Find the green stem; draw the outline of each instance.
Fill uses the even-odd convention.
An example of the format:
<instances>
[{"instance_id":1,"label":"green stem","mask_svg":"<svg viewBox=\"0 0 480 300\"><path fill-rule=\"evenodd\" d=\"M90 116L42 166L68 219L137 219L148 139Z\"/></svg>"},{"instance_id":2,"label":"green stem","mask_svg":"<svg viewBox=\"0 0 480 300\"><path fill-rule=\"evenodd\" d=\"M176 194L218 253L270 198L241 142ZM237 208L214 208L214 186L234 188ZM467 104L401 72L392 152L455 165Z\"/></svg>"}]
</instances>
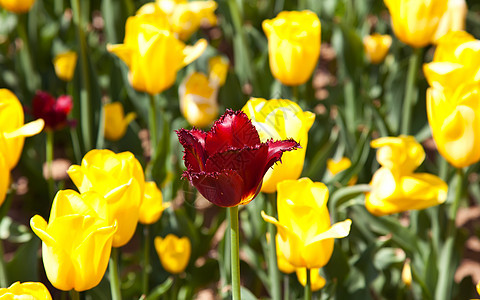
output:
<instances>
[{"instance_id":1,"label":"green stem","mask_svg":"<svg viewBox=\"0 0 480 300\"><path fill-rule=\"evenodd\" d=\"M53 130L46 130L47 139L46 140L46 161L47 165L48 183L49 196L51 200L53 200L55 193L55 186L53 176L53 156L54 158L53 150L54 138L54 134Z\"/></svg>"},{"instance_id":2,"label":"green stem","mask_svg":"<svg viewBox=\"0 0 480 300\"><path fill-rule=\"evenodd\" d=\"M121 294L120 281L118 272L118 248L113 247L111 251L111 256L109 264L109 275L111 292L112 300L120 300L122 299Z\"/></svg>"},{"instance_id":3,"label":"green stem","mask_svg":"<svg viewBox=\"0 0 480 300\"><path fill-rule=\"evenodd\" d=\"M289 275L286 274L282 277L284 277L283 287L284 299L290 299L290 295L289 286L290 286L289 279Z\"/></svg>"},{"instance_id":4,"label":"green stem","mask_svg":"<svg viewBox=\"0 0 480 300\"><path fill-rule=\"evenodd\" d=\"M157 129L156 131L157 117L156 110L155 99L154 95L150 95L150 99L149 120L150 140L151 156L151 160L154 160L157 143Z\"/></svg>"},{"instance_id":5,"label":"green stem","mask_svg":"<svg viewBox=\"0 0 480 300\"><path fill-rule=\"evenodd\" d=\"M54 3L54 10L55 14L59 17L63 14L64 10L63 4L63 0L55 0Z\"/></svg>"},{"instance_id":6,"label":"green stem","mask_svg":"<svg viewBox=\"0 0 480 300\"><path fill-rule=\"evenodd\" d=\"M143 293L144 295L148 295L149 283L149 274L151 271L150 258L150 229L149 225L144 225L143 231L144 237L144 258L143 279Z\"/></svg>"},{"instance_id":7,"label":"green stem","mask_svg":"<svg viewBox=\"0 0 480 300\"><path fill-rule=\"evenodd\" d=\"M70 293L70 299L73 300L80 300L80 294L79 292L75 290L71 290Z\"/></svg>"},{"instance_id":8,"label":"green stem","mask_svg":"<svg viewBox=\"0 0 480 300\"><path fill-rule=\"evenodd\" d=\"M8 279L7 275L6 266L4 259L4 253L3 244L3 240L0 240L0 288L7 288L8 286Z\"/></svg>"},{"instance_id":9,"label":"green stem","mask_svg":"<svg viewBox=\"0 0 480 300\"><path fill-rule=\"evenodd\" d=\"M345 108L345 113L347 121L346 125L350 133L354 134L356 129L357 109L357 100L355 96L355 86L353 80L349 78L345 80L344 86Z\"/></svg>"},{"instance_id":10,"label":"green stem","mask_svg":"<svg viewBox=\"0 0 480 300\"><path fill-rule=\"evenodd\" d=\"M306 268L306 282L304 290L304 300L310 300L312 299L311 282L310 273L310 269Z\"/></svg>"},{"instance_id":11,"label":"green stem","mask_svg":"<svg viewBox=\"0 0 480 300\"><path fill-rule=\"evenodd\" d=\"M292 99L293 97L292 101L296 102L297 104L299 100L298 95L298 86L293 86L291 87L292 91Z\"/></svg>"},{"instance_id":12,"label":"green stem","mask_svg":"<svg viewBox=\"0 0 480 300\"><path fill-rule=\"evenodd\" d=\"M80 94L81 104L81 121L83 140L86 151L92 149L93 143L92 134L93 112L91 108L91 89L90 85L87 48L86 40L81 14L81 0L71 0L71 5L73 13L73 21L77 30L77 35L80 46L80 50L81 72L83 87Z\"/></svg>"},{"instance_id":13,"label":"green stem","mask_svg":"<svg viewBox=\"0 0 480 300\"><path fill-rule=\"evenodd\" d=\"M462 197L463 191L464 174L462 169L457 169L457 175L455 196L454 200L449 209L447 232L447 238L441 251L439 262L439 276L435 292L436 299L443 300L447 300L452 298L452 283L458 259L454 257L455 253L454 252L456 236L457 232L456 229L455 220Z\"/></svg>"},{"instance_id":14,"label":"green stem","mask_svg":"<svg viewBox=\"0 0 480 300\"><path fill-rule=\"evenodd\" d=\"M230 225L231 225L230 229L231 243L231 266L232 288L232 300L241 300L240 283L240 274L239 251L239 235L238 212L238 205L229 208Z\"/></svg>"},{"instance_id":15,"label":"green stem","mask_svg":"<svg viewBox=\"0 0 480 300\"><path fill-rule=\"evenodd\" d=\"M40 82L38 75L35 71L34 65L30 50L30 45L29 41L26 27L27 21L27 14L20 14L19 17L17 28L19 36L23 43L23 46L20 51L20 59L22 64L24 75L26 79L25 82L30 93L34 93L38 89Z\"/></svg>"},{"instance_id":16,"label":"green stem","mask_svg":"<svg viewBox=\"0 0 480 300\"><path fill-rule=\"evenodd\" d=\"M416 100L416 92L415 94L416 87L416 83L419 65L421 59L422 53L422 48L415 48L413 53L410 57L409 61L409 65L405 90L405 94L403 104L403 108L401 128L401 134L409 135L411 118L413 106Z\"/></svg>"},{"instance_id":17,"label":"green stem","mask_svg":"<svg viewBox=\"0 0 480 300\"><path fill-rule=\"evenodd\" d=\"M270 282L270 296L274 299L281 299L280 278L280 274L277 265L276 242L276 226L270 223L267 223L267 230L269 234L270 238L270 242L268 244L268 271ZM276 204L276 193L268 194L267 209L268 215L272 216L276 215L275 202Z\"/></svg>"}]
</instances>

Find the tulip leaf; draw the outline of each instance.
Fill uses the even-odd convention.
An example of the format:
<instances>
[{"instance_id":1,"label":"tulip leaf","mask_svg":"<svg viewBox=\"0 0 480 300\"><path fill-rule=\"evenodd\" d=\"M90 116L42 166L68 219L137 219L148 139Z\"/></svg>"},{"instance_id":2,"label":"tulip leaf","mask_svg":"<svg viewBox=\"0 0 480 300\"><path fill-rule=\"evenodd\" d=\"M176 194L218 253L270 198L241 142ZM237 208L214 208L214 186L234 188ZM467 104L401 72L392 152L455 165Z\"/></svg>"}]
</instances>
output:
<instances>
[{"instance_id":1,"label":"tulip leaf","mask_svg":"<svg viewBox=\"0 0 480 300\"><path fill-rule=\"evenodd\" d=\"M163 283L155 287L152 291L145 299L146 300L154 300L158 299L166 293L172 286L174 281L172 277L168 277Z\"/></svg>"},{"instance_id":2,"label":"tulip leaf","mask_svg":"<svg viewBox=\"0 0 480 300\"><path fill-rule=\"evenodd\" d=\"M32 238L26 243L19 247L16 251L14 256L12 260L8 262L6 267L9 281L10 281L10 284L17 281L25 282L30 281L39 281L38 274L39 274L38 269L39 264L38 261L38 250L40 246L40 239L36 238Z\"/></svg>"},{"instance_id":3,"label":"tulip leaf","mask_svg":"<svg viewBox=\"0 0 480 300\"><path fill-rule=\"evenodd\" d=\"M242 286L241 287L241 299L244 300L257 300L258 298L253 295L251 291L246 288Z\"/></svg>"}]
</instances>

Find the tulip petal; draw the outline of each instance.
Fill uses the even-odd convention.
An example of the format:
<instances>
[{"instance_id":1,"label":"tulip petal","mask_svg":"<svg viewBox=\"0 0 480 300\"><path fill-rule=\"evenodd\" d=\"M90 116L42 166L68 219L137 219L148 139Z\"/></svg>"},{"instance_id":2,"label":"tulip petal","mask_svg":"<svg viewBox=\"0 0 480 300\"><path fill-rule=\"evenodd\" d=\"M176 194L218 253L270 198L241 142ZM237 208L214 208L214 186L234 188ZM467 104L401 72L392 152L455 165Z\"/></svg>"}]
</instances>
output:
<instances>
[{"instance_id":1,"label":"tulip petal","mask_svg":"<svg viewBox=\"0 0 480 300\"><path fill-rule=\"evenodd\" d=\"M206 172L220 172L223 170L234 170L240 175L244 183L244 191L248 196L243 198L247 198L251 197L251 201L257 194L258 185L262 182L262 180L264 173L257 171L262 168L268 153L268 147L265 143L256 148L246 147L239 150L231 150L214 154L214 155L208 158L206 165Z\"/></svg>"},{"instance_id":2,"label":"tulip petal","mask_svg":"<svg viewBox=\"0 0 480 300\"><path fill-rule=\"evenodd\" d=\"M8 138L25 137L29 137L37 134L41 132L45 124L44 120L42 119L37 119L37 120L30 122L19 128L11 132L5 132L4 134L5 138L10 139Z\"/></svg>"},{"instance_id":3,"label":"tulip petal","mask_svg":"<svg viewBox=\"0 0 480 300\"><path fill-rule=\"evenodd\" d=\"M242 192L244 189L244 183L240 175L236 171L230 170L224 170L220 172L207 173L203 172L189 175L192 183L205 198L214 204L223 207L230 207L238 205L242 199Z\"/></svg>"},{"instance_id":4,"label":"tulip petal","mask_svg":"<svg viewBox=\"0 0 480 300\"><path fill-rule=\"evenodd\" d=\"M206 134L199 130L186 130L182 128L182 129L176 131L180 142L184 148L184 154L183 159L188 170L188 171L197 172L204 171L206 162L207 156L206 152L204 148L205 142L205 138Z\"/></svg>"},{"instance_id":5,"label":"tulip petal","mask_svg":"<svg viewBox=\"0 0 480 300\"><path fill-rule=\"evenodd\" d=\"M205 141L205 148L209 156L226 150L243 148L246 146L252 147L260 144L260 139L257 131L248 117L243 111L237 111L227 110L225 114L218 120L215 123L211 129L207 134Z\"/></svg>"},{"instance_id":6,"label":"tulip petal","mask_svg":"<svg viewBox=\"0 0 480 300\"><path fill-rule=\"evenodd\" d=\"M192 46L186 46L183 51L183 53L185 56L183 60L183 64L182 67L187 65L194 61L199 57L200 57L205 50L208 45L208 42L204 39L200 39Z\"/></svg>"},{"instance_id":7,"label":"tulip petal","mask_svg":"<svg viewBox=\"0 0 480 300\"><path fill-rule=\"evenodd\" d=\"M267 163L265 166L264 172L266 172L272 165L278 161L282 162L281 161L281 159L283 152L287 151L291 151L296 149L301 148L300 144L295 141L292 139L287 139L289 140L273 141L271 140L266 143L268 146L268 152Z\"/></svg>"},{"instance_id":8,"label":"tulip petal","mask_svg":"<svg viewBox=\"0 0 480 300\"><path fill-rule=\"evenodd\" d=\"M348 235L350 231L352 221L349 218L344 221L336 223L329 228L328 230L317 235L312 239L308 241L307 241L306 245L309 245L326 239L335 238L342 238L348 236Z\"/></svg>"}]
</instances>

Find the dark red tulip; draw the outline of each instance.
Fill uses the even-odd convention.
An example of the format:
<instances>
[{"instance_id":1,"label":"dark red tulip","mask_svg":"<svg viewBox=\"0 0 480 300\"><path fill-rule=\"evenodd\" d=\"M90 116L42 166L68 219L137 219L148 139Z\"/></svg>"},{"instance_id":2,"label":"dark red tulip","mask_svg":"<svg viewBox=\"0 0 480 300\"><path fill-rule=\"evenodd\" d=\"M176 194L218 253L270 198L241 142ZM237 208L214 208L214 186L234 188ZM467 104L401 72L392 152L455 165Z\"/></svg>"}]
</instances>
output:
<instances>
[{"instance_id":1,"label":"dark red tulip","mask_svg":"<svg viewBox=\"0 0 480 300\"><path fill-rule=\"evenodd\" d=\"M67 95L62 95L56 99L51 95L48 92L38 91L35 96L32 103L32 112L35 117L44 119L45 123L45 127L51 130L55 130L61 128L67 124L67 117L71 110L73 106L73 102L71 97Z\"/></svg>"},{"instance_id":2,"label":"dark red tulip","mask_svg":"<svg viewBox=\"0 0 480 300\"><path fill-rule=\"evenodd\" d=\"M214 124L210 131L206 132L196 129L189 130L183 129L176 131L180 142L184 148L184 160L187 170L183 173L183 177L189 180L207 200L219 206L228 207L249 203L259 193L264 175L275 162L280 161L283 152L293 150L301 146L293 140L275 141L270 140L265 143L261 142L257 131L245 113L240 111L227 110L225 114Z\"/></svg>"}]
</instances>

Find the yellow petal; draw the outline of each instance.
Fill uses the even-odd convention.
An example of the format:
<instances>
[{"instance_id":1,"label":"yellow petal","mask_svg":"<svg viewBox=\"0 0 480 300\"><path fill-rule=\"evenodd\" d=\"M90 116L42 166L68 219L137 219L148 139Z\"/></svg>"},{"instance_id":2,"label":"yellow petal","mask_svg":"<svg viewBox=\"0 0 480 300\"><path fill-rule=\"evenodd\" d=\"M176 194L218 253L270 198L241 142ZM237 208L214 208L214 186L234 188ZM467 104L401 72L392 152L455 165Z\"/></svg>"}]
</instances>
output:
<instances>
[{"instance_id":1,"label":"yellow petal","mask_svg":"<svg viewBox=\"0 0 480 300\"><path fill-rule=\"evenodd\" d=\"M311 288L312 292L318 291L319 290L325 286L326 282L324 278L320 276L318 268L314 268L309 270L310 272ZM304 286L306 285L306 275L307 269L305 268L298 268L296 271L297 278L303 287Z\"/></svg>"},{"instance_id":2,"label":"yellow petal","mask_svg":"<svg viewBox=\"0 0 480 300\"><path fill-rule=\"evenodd\" d=\"M155 248L160 259L162 265L166 271L173 274L177 274L183 272L188 264L190 258L191 252L191 244L189 239L185 237L179 238L173 234L169 234L163 239L160 237L155 237L154 242Z\"/></svg>"},{"instance_id":3,"label":"yellow petal","mask_svg":"<svg viewBox=\"0 0 480 300\"><path fill-rule=\"evenodd\" d=\"M76 52L70 51L66 51L68 52L61 53L56 56L53 61L54 66L56 75L61 79L65 81L70 81L74 74L75 69L78 56Z\"/></svg>"},{"instance_id":4,"label":"yellow petal","mask_svg":"<svg viewBox=\"0 0 480 300\"><path fill-rule=\"evenodd\" d=\"M145 186L145 190L143 200L141 206L140 204L139 221L143 224L152 224L158 221L162 214L164 210L170 206L170 202L166 203L163 203L163 196L161 192L157 186L155 182L146 182Z\"/></svg>"},{"instance_id":5,"label":"yellow petal","mask_svg":"<svg viewBox=\"0 0 480 300\"><path fill-rule=\"evenodd\" d=\"M47 300L51 300L52 298L48 290L42 283L38 282L27 282L21 283L17 281L11 285L7 288L0 288L0 299L26 299Z\"/></svg>"}]
</instances>

